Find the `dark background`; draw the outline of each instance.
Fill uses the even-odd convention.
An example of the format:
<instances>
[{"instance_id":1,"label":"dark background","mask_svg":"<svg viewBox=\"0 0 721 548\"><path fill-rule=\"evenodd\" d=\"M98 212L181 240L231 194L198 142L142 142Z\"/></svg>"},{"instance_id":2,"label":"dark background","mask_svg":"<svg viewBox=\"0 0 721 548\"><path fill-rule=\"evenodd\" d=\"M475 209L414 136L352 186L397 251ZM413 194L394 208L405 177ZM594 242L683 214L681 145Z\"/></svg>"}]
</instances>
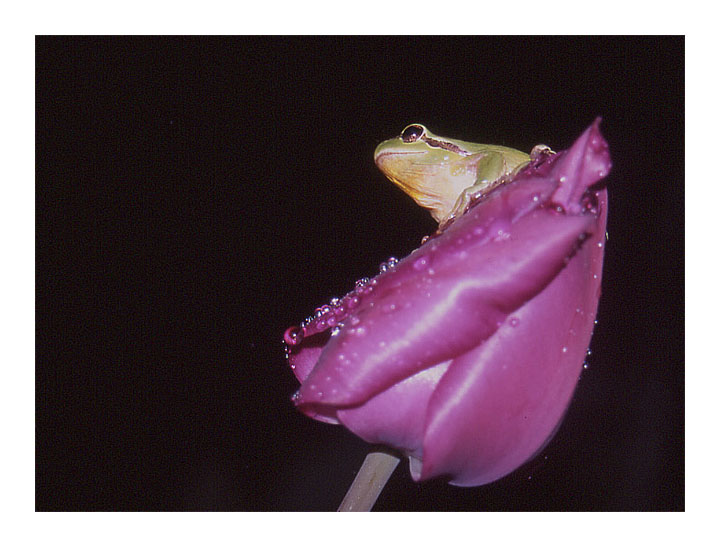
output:
<instances>
[{"instance_id":1,"label":"dark background","mask_svg":"<svg viewBox=\"0 0 721 548\"><path fill-rule=\"evenodd\" d=\"M684 510L684 215L684 38L378 37L97 38L38 37L36 41L37 159L36 510L335 510L363 459L368 446L341 427L316 422L296 412L289 398L298 384L284 360L281 334L334 296L343 296L361 276L373 276L384 259L406 256L435 225L430 216L384 178L372 162L374 147L412 122L422 122L438 134L529 150L539 142L563 150L600 114L615 165L609 178L609 235L600 308L589 361L562 427L538 458L497 483L475 488L456 488L439 481L414 484L403 461L377 503L376 510Z\"/></svg>"}]
</instances>

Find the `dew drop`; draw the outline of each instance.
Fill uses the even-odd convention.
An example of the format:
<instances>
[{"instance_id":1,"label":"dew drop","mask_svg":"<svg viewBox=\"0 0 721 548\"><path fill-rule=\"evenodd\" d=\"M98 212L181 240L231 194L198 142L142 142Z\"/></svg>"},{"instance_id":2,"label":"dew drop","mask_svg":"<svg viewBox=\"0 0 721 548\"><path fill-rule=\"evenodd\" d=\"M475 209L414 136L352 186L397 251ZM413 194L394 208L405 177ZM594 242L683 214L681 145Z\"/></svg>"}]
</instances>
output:
<instances>
[{"instance_id":1,"label":"dew drop","mask_svg":"<svg viewBox=\"0 0 721 548\"><path fill-rule=\"evenodd\" d=\"M568 348L564 346L562 349L562 352L565 353L568 351Z\"/></svg>"},{"instance_id":2,"label":"dew drop","mask_svg":"<svg viewBox=\"0 0 721 548\"><path fill-rule=\"evenodd\" d=\"M418 271L420 271L426 268L428 264L428 261L427 257L423 256L416 259L413 263L413 268Z\"/></svg>"},{"instance_id":3,"label":"dew drop","mask_svg":"<svg viewBox=\"0 0 721 548\"><path fill-rule=\"evenodd\" d=\"M513 317L512 319L511 317L509 324L510 322L511 327L515 327L519 325L520 321L518 318Z\"/></svg>"},{"instance_id":4,"label":"dew drop","mask_svg":"<svg viewBox=\"0 0 721 548\"><path fill-rule=\"evenodd\" d=\"M284 340L286 344L290 347L295 346L301 343L304 337L304 328L297 326L291 326L285 331L284 336Z\"/></svg>"}]
</instances>

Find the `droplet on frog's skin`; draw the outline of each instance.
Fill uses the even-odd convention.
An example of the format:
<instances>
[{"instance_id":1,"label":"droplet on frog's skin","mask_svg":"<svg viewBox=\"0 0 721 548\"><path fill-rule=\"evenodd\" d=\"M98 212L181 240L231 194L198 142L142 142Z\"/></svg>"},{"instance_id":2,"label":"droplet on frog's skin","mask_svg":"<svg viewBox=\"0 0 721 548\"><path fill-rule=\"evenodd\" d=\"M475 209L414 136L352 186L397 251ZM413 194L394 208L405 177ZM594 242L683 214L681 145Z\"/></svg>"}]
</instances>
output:
<instances>
[{"instance_id":1,"label":"droplet on frog's skin","mask_svg":"<svg viewBox=\"0 0 721 548\"><path fill-rule=\"evenodd\" d=\"M304 335L304 328L297 326L291 326L285 331L284 336L284 340L286 344L290 347L295 346L301 343L303 339Z\"/></svg>"},{"instance_id":2,"label":"droplet on frog's skin","mask_svg":"<svg viewBox=\"0 0 721 548\"><path fill-rule=\"evenodd\" d=\"M518 318L512 317L509 322L511 326L511 327L515 327L519 325L520 321Z\"/></svg>"}]
</instances>

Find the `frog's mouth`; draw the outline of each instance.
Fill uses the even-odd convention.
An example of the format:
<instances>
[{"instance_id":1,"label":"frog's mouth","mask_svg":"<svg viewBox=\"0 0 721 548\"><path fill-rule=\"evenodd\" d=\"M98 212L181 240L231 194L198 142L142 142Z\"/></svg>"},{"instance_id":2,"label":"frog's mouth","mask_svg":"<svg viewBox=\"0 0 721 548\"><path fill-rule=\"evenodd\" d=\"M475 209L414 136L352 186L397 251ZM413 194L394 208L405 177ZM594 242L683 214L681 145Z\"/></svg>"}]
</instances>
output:
<instances>
[{"instance_id":1,"label":"frog's mouth","mask_svg":"<svg viewBox=\"0 0 721 548\"><path fill-rule=\"evenodd\" d=\"M389 150L383 152L374 157L376 164L380 160L387 156L411 155L420 155L427 154L427 151L397 151Z\"/></svg>"}]
</instances>

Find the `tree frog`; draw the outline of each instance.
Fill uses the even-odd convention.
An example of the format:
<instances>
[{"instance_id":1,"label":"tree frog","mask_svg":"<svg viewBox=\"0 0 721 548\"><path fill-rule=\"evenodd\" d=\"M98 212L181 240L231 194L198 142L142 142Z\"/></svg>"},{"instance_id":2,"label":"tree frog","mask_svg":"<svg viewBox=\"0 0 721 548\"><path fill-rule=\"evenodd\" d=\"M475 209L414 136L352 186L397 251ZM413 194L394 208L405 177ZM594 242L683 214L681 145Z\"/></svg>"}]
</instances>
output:
<instances>
[{"instance_id":1,"label":"tree frog","mask_svg":"<svg viewBox=\"0 0 721 548\"><path fill-rule=\"evenodd\" d=\"M530 155L508 147L467 142L434 135L425 126L416 123L407 126L398 137L384 141L376 148L374 156L375 162L382 172L423 208L428 209L441 229L463 213L474 195L488 190L503 180L504 176L511 176L527 165L531 158L543 153L554 153L544 145L536 145Z\"/></svg>"}]
</instances>

